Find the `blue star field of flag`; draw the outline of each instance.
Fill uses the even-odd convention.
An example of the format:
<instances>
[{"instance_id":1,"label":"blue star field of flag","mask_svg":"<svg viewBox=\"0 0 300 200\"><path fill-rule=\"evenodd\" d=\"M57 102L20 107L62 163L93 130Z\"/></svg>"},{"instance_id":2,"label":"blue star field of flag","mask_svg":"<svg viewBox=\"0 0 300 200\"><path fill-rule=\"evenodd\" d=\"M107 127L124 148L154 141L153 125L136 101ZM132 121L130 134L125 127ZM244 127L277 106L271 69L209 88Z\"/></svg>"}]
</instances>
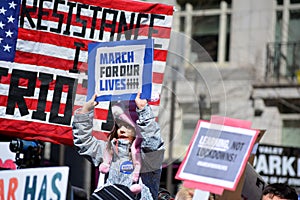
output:
<instances>
[{"instance_id":1,"label":"blue star field of flag","mask_svg":"<svg viewBox=\"0 0 300 200\"><path fill-rule=\"evenodd\" d=\"M9 61L13 62L16 48L16 44L18 33L18 19L20 7L20 3L19 0L1 0L0 3L0 60Z\"/></svg>"}]
</instances>

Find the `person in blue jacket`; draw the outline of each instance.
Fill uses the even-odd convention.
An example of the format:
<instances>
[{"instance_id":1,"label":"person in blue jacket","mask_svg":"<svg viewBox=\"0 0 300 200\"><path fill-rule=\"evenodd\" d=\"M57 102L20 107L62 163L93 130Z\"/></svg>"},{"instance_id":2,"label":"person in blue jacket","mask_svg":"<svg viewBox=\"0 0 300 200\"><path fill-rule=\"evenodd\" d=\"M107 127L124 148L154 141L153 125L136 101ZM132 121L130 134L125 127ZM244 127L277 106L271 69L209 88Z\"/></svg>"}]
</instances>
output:
<instances>
[{"instance_id":1,"label":"person in blue jacket","mask_svg":"<svg viewBox=\"0 0 300 200\"><path fill-rule=\"evenodd\" d=\"M161 170L165 148L163 140L161 137L159 124L157 123L147 100L140 98L140 91L135 98L136 108L136 113L138 118L135 122L130 115L125 110L122 114L122 109L117 108L116 111L112 108L115 122L114 128L107 141L99 140L92 136L94 108L98 103L95 101L96 95L90 100L84 104L82 108L75 111L73 125L73 130L74 144L79 154L85 156L96 166L101 166L99 171L108 171L108 177L104 185L96 189L99 190L107 185L121 184L126 186L134 192L139 192L139 199L152 200L157 199L160 182ZM140 177L137 183L133 182L135 174L133 172L135 167L134 158L137 152L141 162L139 172ZM137 151L132 152L132 146L138 138L139 139ZM132 189L132 186L137 184L140 186L140 190L136 189Z\"/></svg>"}]
</instances>

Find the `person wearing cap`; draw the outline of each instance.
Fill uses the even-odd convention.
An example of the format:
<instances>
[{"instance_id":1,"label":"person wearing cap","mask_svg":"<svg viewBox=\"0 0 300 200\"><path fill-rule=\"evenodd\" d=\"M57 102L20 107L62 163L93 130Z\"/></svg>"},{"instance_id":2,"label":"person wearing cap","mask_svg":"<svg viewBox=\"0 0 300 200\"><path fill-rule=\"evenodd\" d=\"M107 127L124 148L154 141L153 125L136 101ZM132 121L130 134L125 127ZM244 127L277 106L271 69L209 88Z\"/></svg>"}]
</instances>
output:
<instances>
[{"instance_id":1,"label":"person wearing cap","mask_svg":"<svg viewBox=\"0 0 300 200\"><path fill-rule=\"evenodd\" d=\"M92 136L93 122L93 111L98 102L95 101L96 95L90 100L84 104L82 108L77 110L74 115L73 130L74 144L79 154L87 157L95 166L99 166L100 172L108 173L108 177L104 186L121 184L130 188L133 193L137 191L132 191L132 185L139 184L141 192L136 195L137 199L147 199L145 200L157 199L160 182L161 170L165 148L160 133L160 127L156 121L151 109L146 100L140 98L140 91L135 98L137 120L130 112L126 111L120 106L113 106L112 110L114 117L115 124L107 141L99 140ZM138 183L135 183L136 173L139 170Z\"/></svg>"}]
</instances>

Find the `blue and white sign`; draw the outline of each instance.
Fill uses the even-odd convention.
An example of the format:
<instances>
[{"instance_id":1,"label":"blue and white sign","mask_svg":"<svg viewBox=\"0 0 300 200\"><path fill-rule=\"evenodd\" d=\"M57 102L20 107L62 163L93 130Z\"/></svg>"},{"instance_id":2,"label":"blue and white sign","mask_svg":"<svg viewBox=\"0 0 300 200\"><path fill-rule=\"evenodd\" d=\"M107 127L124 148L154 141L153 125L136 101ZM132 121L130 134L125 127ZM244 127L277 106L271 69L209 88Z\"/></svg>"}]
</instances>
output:
<instances>
[{"instance_id":1,"label":"blue and white sign","mask_svg":"<svg viewBox=\"0 0 300 200\"><path fill-rule=\"evenodd\" d=\"M141 98L146 99L151 99L152 83L153 46L153 39L144 39L142 40L132 40L111 42L91 43L88 47L89 54L88 59L88 94L87 99L91 98L93 94L97 94L96 101L107 101L130 100L134 100L138 91L141 90Z\"/></svg>"},{"instance_id":2,"label":"blue and white sign","mask_svg":"<svg viewBox=\"0 0 300 200\"><path fill-rule=\"evenodd\" d=\"M46 200L55 199L67 199L67 191L69 175L69 167L65 166L61 166L59 167L51 167L33 168L14 170L8 170L0 171L0 199L6 200L13 199L48 199Z\"/></svg>"}]
</instances>

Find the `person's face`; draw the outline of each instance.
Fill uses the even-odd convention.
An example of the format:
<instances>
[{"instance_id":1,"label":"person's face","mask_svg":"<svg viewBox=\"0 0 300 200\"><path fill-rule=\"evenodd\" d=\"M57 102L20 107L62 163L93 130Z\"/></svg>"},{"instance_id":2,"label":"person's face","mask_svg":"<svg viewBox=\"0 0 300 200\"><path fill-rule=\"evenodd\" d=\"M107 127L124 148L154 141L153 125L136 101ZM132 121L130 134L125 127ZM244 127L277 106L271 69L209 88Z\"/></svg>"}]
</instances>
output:
<instances>
[{"instance_id":1,"label":"person's face","mask_svg":"<svg viewBox=\"0 0 300 200\"><path fill-rule=\"evenodd\" d=\"M121 139L128 139L131 143L133 140L135 135L135 131L134 128L126 123L122 122L118 122L119 129L117 130L118 138Z\"/></svg>"},{"instance_id":2,"label":"person's face","mask_svg":"<svg viewBox=\"0 0 300 200\"><path fill-rule=\"evenodd\" d=\"M265 194L267 195L263 195L262 200L287 200L289 199L284 199L279 197L272 194Z\"/></svg>"}]
</instances>

